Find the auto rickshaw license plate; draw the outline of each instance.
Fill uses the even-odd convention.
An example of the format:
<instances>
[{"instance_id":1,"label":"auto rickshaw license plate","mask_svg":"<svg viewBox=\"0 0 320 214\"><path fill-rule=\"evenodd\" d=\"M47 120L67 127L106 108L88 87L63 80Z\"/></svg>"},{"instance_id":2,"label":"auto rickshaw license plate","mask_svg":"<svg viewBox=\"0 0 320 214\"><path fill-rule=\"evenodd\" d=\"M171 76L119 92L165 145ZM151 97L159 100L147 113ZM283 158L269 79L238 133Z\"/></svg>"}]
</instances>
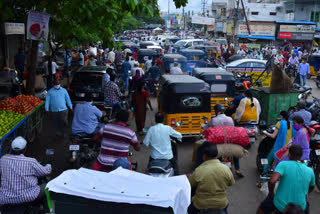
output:
<instances>
[{"instance_id":1,"label":"auto rickshaw license plate","mask_svg":"<svg viewBox=\"0 0 320 214\"><path fill-rule=\"evenodd\" d=\"M70 145L69 148L70 151L76 151L80 150L80 145Z\"/></svg>"}]
</instances>

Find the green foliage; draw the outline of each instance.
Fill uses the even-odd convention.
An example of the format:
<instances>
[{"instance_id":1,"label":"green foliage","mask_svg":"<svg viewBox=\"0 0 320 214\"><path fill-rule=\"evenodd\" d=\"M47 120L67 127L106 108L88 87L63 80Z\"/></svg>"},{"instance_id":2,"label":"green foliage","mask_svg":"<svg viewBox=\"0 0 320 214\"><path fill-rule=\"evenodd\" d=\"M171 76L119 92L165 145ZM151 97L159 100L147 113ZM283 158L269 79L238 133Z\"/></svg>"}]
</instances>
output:
<instances>
[{"instance_id":1,"label":"green foliage","mask_svg":"<svg viewBox=\"0 0 320 214\"><path fill-rule=\"evenodd\" d=\"M32 9L51 14L50 23L50 31L55 34L56 40L62 43L64 48L68 48L73 46L73 44L78 44L90 42L103 41L106 45L110 47L114 45L112 38L115 31L129 29L133 29L137 28L143 24L144 19L137 19L133 17L144 16L152 20L159 15L157 0L49 0L0 0L0 22L11 21L15 21L18 16L22 16L25 23L27 19L27 12ZM187 0L175 0L176 7L186 6Z\"/></svg>"}]
</instances>

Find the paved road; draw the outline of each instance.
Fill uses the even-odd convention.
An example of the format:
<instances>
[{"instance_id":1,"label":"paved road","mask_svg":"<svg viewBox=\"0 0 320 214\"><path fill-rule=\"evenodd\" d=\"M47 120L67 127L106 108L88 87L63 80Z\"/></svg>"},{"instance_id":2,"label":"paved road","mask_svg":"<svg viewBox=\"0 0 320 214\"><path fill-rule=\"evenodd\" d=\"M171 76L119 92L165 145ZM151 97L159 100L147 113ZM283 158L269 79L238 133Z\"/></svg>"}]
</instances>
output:
<instances>
[{"instance_id":1,"label":"paved road","mask_svg":"<svg viewBox=\"0 0 320 214\"><path fill-rule=\"evenodd\" d=\"M229 189L228 196L230 202L229 211L230 214L248 214L255 213L257 208L264 197L263 195L255 185L259 179L255 163L256 153L259 142L255 142L257 143L250 149L249 156L241 159L240 161L241 165L241 170L245 176L245 178L236 180L236 184ZM46 119L44 126L44 130L37 141L30 145L29 148L28 154L37 158L40 160L44 157L45 150L51 148L55 150L53 177L58 176L62 171L67 170L70 166L67 161L69 157L68 147L69 141L68 139L58 140L54 137L55 134L51 119ZM191 160L192 158L193 145L194 139L185 139L178 147L180 173L184 174L192 172L194 165ZM133 161L138 161L138 171L143 173L146 167L150 151L144 145L140 152L134 152ZM320 207L320 203L317 202L320 200L320 194L318 190L315 190L310 196L311 212L312 214L319 213ZM146 128L154 124L154 114L156 110L153 112L148 111L147 115ZM319 97L320 97L320 89L316 88L312 80L308 80L308 84L313 85L313 95ZM156 108L156 99L151 99L155 110ZM133 121L130 121L131 128L135 129L135 125ZM71 132L71 122L70 124L69 132Z\"/></svg>"}]
</instances>

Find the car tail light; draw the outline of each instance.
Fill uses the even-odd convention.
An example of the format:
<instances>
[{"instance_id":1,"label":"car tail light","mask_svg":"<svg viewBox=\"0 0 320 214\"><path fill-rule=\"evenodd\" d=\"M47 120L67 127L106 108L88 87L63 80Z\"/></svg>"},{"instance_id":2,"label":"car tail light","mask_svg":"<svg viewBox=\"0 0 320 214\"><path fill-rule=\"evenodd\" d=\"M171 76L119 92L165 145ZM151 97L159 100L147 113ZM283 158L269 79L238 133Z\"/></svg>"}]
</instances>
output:
<instances>
[{"instance_id":1,"label":"car tail light","mask_svg":"<svg viewBox=\"0 0 320 214\"><path fill-rule=\"evenodd\" d=\"M104 111L104 106L102 105L97 105L97 108L102 111L103 109Z\"/></svg>"},{"instance_id":2,"label":"car tail light","mask_svg":"<svg viewBox=\"0 0 320 214\"><path fill-rule=\"evenodd\" d=\"M171 126L174 127L176 123L176 121L173 117L171 120Z\"/></svg>"},{"instance_id":3,"label":"car tail light","mask_svg":"<svg viewBox=\"0 0 320 214\"><path fill-rule=\"evenodd\" d=\"M69 90L70 92L74 92L74 91L69 85Z\"/></svg>"}]
</instances>

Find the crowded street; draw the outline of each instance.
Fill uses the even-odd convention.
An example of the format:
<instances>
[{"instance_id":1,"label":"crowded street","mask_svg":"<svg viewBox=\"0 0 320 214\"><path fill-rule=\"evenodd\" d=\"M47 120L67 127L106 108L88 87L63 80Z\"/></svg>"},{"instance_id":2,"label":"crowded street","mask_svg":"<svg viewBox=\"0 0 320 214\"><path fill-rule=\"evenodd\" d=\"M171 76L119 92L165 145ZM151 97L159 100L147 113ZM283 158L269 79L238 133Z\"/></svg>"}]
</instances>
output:
<instances>
[{"instance_id":1,"label":"crowded street","mask_svg":"<svg viewBox=\"0 0 320 214\"><path fill-rule=\"evenodd\" d=\"M320 89L320 2L313 0L198 0L128 0L124 1L102 0L80 1L61 0L14 1L4 0L0 6L0 214L63 214L67 213L172 214L313 214L320 213Z\"/></svg>"}]
</instances>

